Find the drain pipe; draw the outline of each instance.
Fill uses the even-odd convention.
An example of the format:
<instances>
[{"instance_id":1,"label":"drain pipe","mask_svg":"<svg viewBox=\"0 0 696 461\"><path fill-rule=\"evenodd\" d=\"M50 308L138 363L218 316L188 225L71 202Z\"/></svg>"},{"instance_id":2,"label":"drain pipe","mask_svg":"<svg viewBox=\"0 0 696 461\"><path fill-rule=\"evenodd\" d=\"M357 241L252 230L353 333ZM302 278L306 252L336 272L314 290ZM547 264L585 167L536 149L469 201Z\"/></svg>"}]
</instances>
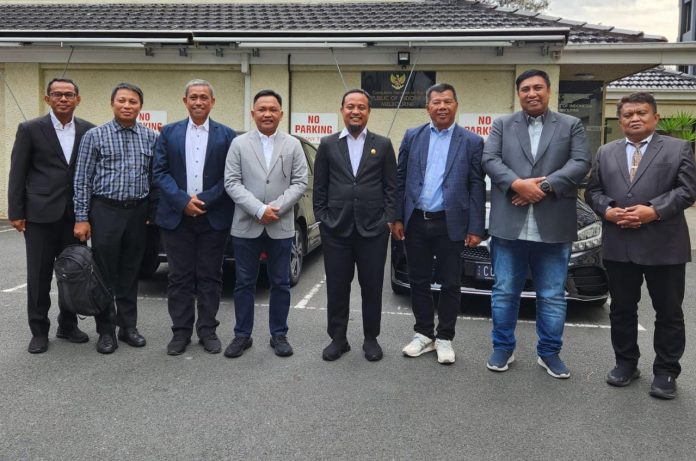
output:
<instances>
[{"instance_id":1,"label":"drain pipe","mask_svg":"<svg viewBox=\"0 0 696 461\"><path fill-rule=\"evenodd\" d=\"M241 71L244 75L244 100L243 119L244 131L248 132L251 128L251 123L249 115L251 110L251 78L250 65L249 61L251 56L247 53L241 55Z\"/></svg>"},{"instance_id":2,"label":"drain pipe","mask_svg":"<svg viewBox=\"0 0 696 461\"><path fill-rule=\"evenodd\" d=\"M286 117L288 128L288 133L292 133L292 82L291 59L291 54L288 54L287 59L288 84L287 111L287 117Z\"/></svg>"}]
</instances>

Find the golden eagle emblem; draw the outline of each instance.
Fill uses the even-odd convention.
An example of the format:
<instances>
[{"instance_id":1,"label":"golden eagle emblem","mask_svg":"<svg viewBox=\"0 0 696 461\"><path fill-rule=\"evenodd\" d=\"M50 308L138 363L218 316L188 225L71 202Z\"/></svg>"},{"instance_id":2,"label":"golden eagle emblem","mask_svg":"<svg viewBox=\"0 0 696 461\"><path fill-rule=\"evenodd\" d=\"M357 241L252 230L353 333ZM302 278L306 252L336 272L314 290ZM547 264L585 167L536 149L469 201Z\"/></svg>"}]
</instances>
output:
<instances>
[{"instance_id":1,"label":"golden eagle emblem","mask_svg":"<svg viewBox=\"0 0 696 461\"><path fill-rule=\"evenodd\" d=\"M393 72L390 76L390 81L392 85L392 87L396 90L401 90L405 85L406 81L406 77L405 73L398 74L394 73Z\"/></svg>"}]
</instances>

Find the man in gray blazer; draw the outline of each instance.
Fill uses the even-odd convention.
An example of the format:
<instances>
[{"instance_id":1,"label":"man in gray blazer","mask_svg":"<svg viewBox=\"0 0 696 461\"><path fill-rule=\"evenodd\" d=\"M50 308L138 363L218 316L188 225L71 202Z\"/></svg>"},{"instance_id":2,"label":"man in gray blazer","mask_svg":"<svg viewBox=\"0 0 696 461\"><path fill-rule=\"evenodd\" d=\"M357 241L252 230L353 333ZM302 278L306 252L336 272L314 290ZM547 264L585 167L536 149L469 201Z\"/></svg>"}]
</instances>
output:
<instances>
[{"instance_id":1,"label":"man in gray blazer","mask_svg":"<svg viewBox=\"0 0 696 461\"><path fill-rule=\"evenodd\" d=\"M252 344L252 337L255 293L259 267L259 257L264 250L268 256L266 263L270 287L270 301L269 324L271 337L270 344L277 356L290 356L294 352L287 339L287 320L290 303L290 288L289 269L294 227L294 206L307 188L307 166L304 152L298 139L277 130L283 115L281 96L272 90L262 90L255 95L251 114L257 128L234 139L227 155L224 179L225 189L236 204L231 231L235 256L236 283L234 294L236 323L234 339L225 350L225 356L232 358L241 356Z\"/></svg>"},{"instance_id":2,"label":"man in gray blazer","mask_svg":"<svg viewBox=\"0 0 696 461\"><path fill-rule=\"evenodd\" d=\"M609 275L611 338L617 364L607 377L608 384L623 387L640 375L637 365L640 354L637 342L638 320L637 313L642 284L645 279L656 315L654 338L655 359L653 363L654 378L650 393L654 398L673 399L676 395L676 379L682 370L679 361L685 349L685 330L682 306L685 289L685 263L691 260L689 232L683 211L696 201L696 170L693 153L687 142L655 133L659 115L654 97L646 93L637 93L621 98L617 110L620 125L626 137L600 147L595 160L585 198L599 216L603 217L603 262Z\"/></svg>"},{"instance_id":3,"label":"man in gray blazer","mask_svg":"<svg viewBox=\"0 0 696 461\"><path fill-rule=\"evenodd\" d=\"M532 276L537 296L537 363L555 378L569 378L570 372L559 356L566 313L565 286L572 242L577 238L576 202L579 184L589 170L591 158L581 121L577 118L548 110L550 79L544 71L532 69L521 73L515 82L522 111L495 120L483 154L483 167L492 180L490 223L492 265L496 278L492 291L493 352L487 362L487 369L504 372L513 361L516 342L514 333L518 316L520 296L529 272Z\"/></svg>"}]
</instances>

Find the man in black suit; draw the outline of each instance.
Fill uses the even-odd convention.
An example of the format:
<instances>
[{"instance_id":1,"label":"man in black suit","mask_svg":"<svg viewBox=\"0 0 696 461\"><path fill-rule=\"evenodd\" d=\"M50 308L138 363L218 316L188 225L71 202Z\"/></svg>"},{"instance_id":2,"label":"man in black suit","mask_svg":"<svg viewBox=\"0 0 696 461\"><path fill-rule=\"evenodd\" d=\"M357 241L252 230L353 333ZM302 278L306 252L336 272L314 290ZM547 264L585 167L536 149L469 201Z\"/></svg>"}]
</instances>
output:
<instances>
[{"instance_id":1,"label":"man in black suit","mask_svg":"<svg viewBox=\"0 0 696 461\"><path fill-rule=\"evenodd\" d=\"M586 201L603 220L603 261L609 276L611 336L616 362L606 379L609 385L624 387L641 374L637 367L640 354L638 343L638 304L644 278L656 315L654 338L655 358L653 364L654 376L650 396L672 400L677 394L676 380L681 371L680 359L685 349L685 326L682 306L685 290L685 264L691 260L689 229L683 212L696 201L696 167L693 153L688 142L655 133L659 117L655 98L647 93L635 93L621 99L616 110L625 138L601 146L596 156L585 196Z\"/></svg>"},{"instance_id":2,"label":"man in black suit","mask_svg":"<svg viewBox=\"0 0 696 461\"><path fill-rule=\"evenodd\" d=\"M94 125L73 115L80 102L79 89L73 80L58 78L49 82L44 100L51 108L49 114L21 123L18 128L12 153L8 192L8 213L11 224L16 230L24 234L27 260L27 307L29 324L32 335L28 350L32 354L45 352L48 347L50 292L54 260L67 245L80 242L73 235L74 218L73 207L73 180L77 150L83 134ZM57 337L77 343L87 342L90 338L78 328L76 315L65 310L63 306L59 305Z\"/></svg>"},{"instance_id":3,"label":"man in black suit","mask_svg":"<svg viewBox=\"0 0 696 461\"><path fill-rule=\"evenodd\" d=\"M350 306L350 289L356 265L361 289L365 357L370 361L380 360L384 354L377 340L380 330L382 289L389 231L395 215L396 160L391 140L368 131L366 127L370 112L370 96L364 90L354 89L344 93L340 110L346 127L342 132L322 138L319 146L314 167L314 214L321 223L320 227L327 281L327 295L328 333L332 340L323 352L323 360L334 361L350 349L346 336Z\"/></svg>"}]
</instances>

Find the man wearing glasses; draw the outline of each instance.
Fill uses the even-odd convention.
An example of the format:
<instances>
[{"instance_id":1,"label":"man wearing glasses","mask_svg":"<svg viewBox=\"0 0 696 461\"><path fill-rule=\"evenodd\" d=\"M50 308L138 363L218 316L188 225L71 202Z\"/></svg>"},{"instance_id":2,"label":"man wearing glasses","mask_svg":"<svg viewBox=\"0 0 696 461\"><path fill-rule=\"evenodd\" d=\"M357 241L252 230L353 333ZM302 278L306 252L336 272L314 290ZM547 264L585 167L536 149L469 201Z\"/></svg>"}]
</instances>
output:
<instances>
[{"instance_id":1,"label":"man wearing glasses","mask_svg":"<svg viewBox=\"0 0 696 461\"><path fill-rule=\"evenodd\" d=\"M21 123L18 127L11 158L8 194L8 213L11 225L25 236L27 267L27 312L32 337L27 352L34 354L45 352L48 348L50 292L54 260L67 245L80 242L73 235L74 218L72 197L76 155L81 138L94 125L84 120L74 117L74 112L80 101L78 86L71 79L55 78L49 82L44 100L51 109L49 114ZM87 342L90 338L77 327L77 316L59 305L58 325L56 336L77 343Z\"/></svg>"}]
</instances>

